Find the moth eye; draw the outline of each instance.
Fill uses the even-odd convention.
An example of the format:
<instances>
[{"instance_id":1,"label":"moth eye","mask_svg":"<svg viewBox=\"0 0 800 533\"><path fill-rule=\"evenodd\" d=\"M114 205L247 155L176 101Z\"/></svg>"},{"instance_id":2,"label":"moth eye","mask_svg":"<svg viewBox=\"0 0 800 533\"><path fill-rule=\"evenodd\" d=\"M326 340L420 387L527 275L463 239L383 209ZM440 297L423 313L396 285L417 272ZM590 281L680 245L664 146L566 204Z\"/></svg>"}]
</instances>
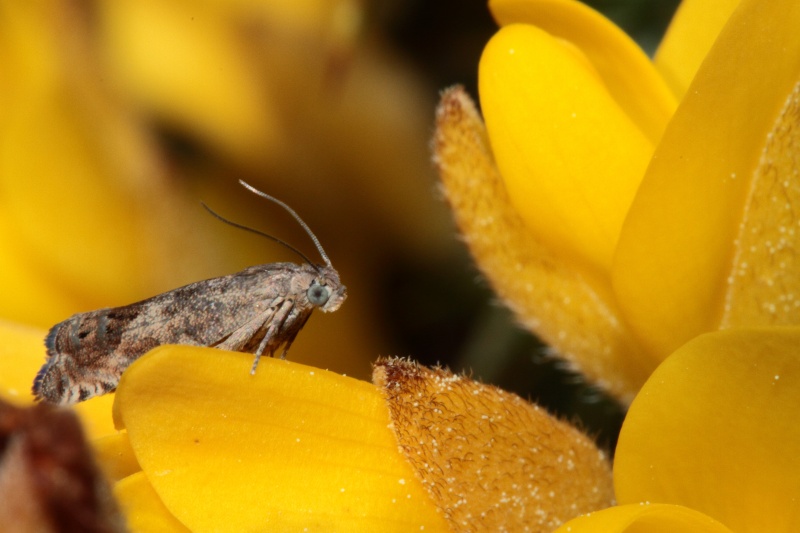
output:
<instances>
[{"instance_id":1,"label":"moth eye","mask_svg":"<svg viewBox=\"0 0 800 533\"><path fill-rule=\"evenodd\" d=\"M314 284L308 289L307 294L308 299L310 303L316 306L321 306L325 304L328 300L330 295L328 288L320 285Z\"/></svg>"}]
</instances>

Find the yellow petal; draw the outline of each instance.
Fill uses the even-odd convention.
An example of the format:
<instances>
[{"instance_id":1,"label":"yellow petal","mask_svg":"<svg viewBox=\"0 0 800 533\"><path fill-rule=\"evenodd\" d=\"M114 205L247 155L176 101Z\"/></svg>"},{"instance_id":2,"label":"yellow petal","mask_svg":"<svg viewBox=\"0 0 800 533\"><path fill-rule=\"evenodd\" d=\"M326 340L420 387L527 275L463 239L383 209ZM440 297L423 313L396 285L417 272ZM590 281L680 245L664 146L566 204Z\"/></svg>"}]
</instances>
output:
<instances>
[{"instance_id":1,"label":"yellow petal","mask_svg":"<svg viewBox=\"0 0 800 533\"><path fill-rule=\"evenodd\" d=\"M632 504L612 507L601 511L582 516L568 522L555 531L559 533L672 533L676 532L685 533L730 533L729 529L706 515L682 506L662 504Z\"/></svg>"},{"instance_id":2,"label":"yellow petal","mask_svg":"<svg viewBox=\"0 0 800 533\"><path fill-rule=\"evenodd\" d=\"M458 225L479 267L491 282L495 291L516 314L521 323L534 332L592 380L601 385L624 402L629 401L650 373L652 365L631 342L631 335L619 321L615 302L604 284L560 263L550 250L528 230L511 204L494 162L485 129L472 101L461 88L454 88L445 92L437 112L437 128L434 147L441 180Z\"/></svg>"},{"instance_id":3,"label":"yellow petal","mask_svg":"<svg viewBox=\"0 0 800 533\"><path fill-rule=\"evenodd\" d=\"M776 165L761 159L776 150L766 149L800 77L800 40L795 38L800 22L800 4L793 1L760 2L747 0L735 12L706 59L658 147L623 228L613 270L613 284L626 319L648 349L662 358L696 335L719 327L722 317L736 243L748 199L763 164L765 172L791 172L787 175L773 176L773 181L788 190L795 179L796 163L791 169L792 136L786 135L785 159ZM787 272L784 284L793 294L798 283L798 268L786 269L778 265L771 272ZM776 200L775 207L783 209L786 201L780 190L762 192L754 201ZM766 221L794 219L790 210L770 216ZM766 228L763 236L776 236L781 228ZM761 250L757 255L763 260L774 260ZM769 302L777 303L773 292Z\"/></svg>"},{"instance_id":4,"label":"yellow petal","mask_svg":"<svg viewBox=\"0 0 800 533\"><path fill-rule=\"evenodd\" d=\"M126 432L123 431L101 437L92 441L92 446L97 460L107 479L113 482L118 481L137 472L142 471L135 457Z\"/></svg>"},{"instance_id":5,"label":"yellow petal","mask_svg":"<svg viewBox=\"0 0 800 533\"><path fill-rule=\"evenodd\" d=\"M601 509L613 503L610 468L607 458L590 439L573 427L550 416L542 409L498 388L482 384L439 368L430 370L408 360L393 358L376 363L373 380L383 390L388 402L393 428L400 446L454 531L515 531L548 532L565 521L582 513Z\"/></svg>"},{"instance_id":6,"label":"yellow petal","mask_svg":"<svg viewBox=\"0 0 800 533\"><path fill-rule=\"evenodd\" d=\"M616 103L593 68L579 50L533 26L514 24L503 28L489 41L482 55L479 72L480 98L493 152L512 202L533 233L565 260L587 265L603 274L608 272L623 220L653 151L653 144Z\"/></svg>"},{"instance_id":7,"label":"yellow petal","mask_svg":"<svg viewBox=\"0 0 800 533\"><path fill-rule=\"evenodd\" d=\"M557 38L565 40L577 47L593 67L616 104L622 109L653 144L657 142L675 109L676 101L648 58L633 40L606 18L581 2L573 0L489 0L489 6L498 23L504 26L515 23L523 23L536 26Z\"/></svg>"},{"instance_id":8,"label":"yellow petal","mask_svg":"<svg viewBox=\"0 0 800 533\"><path fill-rule=\"evenodd\" d=\"M693 78L734 9L739 5L740 0L683 0L672 20L654 58L654 64L677 97L682 99Z\"/></svg>"},{"instance_id":9,"label":"yellow petal","mask_svg":"<svg viewBox=\"0 0 800 533\"><path fill-rule=\"evenodd\" d=\"M190 531L168 511L148 481L143 472L138 472L121 480L114 485L113 493L125 516L128 530L134 533L186 533Z\"/></svg>"},{"instance_id":10,"label":"yellow petal","mask_svg":"<svg viewBox=\"0 0 800 533\"><path fill-rule=\"evenodd\" d=\"M401 453L389 425L389 414L380 392L372 385L315 368L268 358L262 360L254 377L249 372L253 356L207 348L163 345L136 361L122 377L114 409L118 418L127 429L133 450L148 480L171 513L194 531L298 530L307 527L324 527L326 531L406 531L411 530L448 531L445 523Z\"/></svg>"},{"instance_id":11,"label":"yellow petal","mask_svg":"<svg viewBox=\"0 0 800 533\"><path fill-rule=\"evenodd\" d=\"M114 401L114 393L101 396L95 397L71 407L80 418L87 436L90 440L116 434L116 430L112 416L112 408Z\"/></svg>"},{"instance_id":12,"label":"yellow petal","mask_svg":"<svg viewBox=\"0 0 800 533\"><path fill-rule=\"evenodd\" d=\"M704 335L688 343L670 357L655 371L633 403L623 426L616 453L614 473L617 498L621 504L645 501L683 505L701 511L740 533L797 530L800 507L797 495L800 490L800 427L796 422L796 415L800 410L800 328L764 328L751 330L728 330Z\"/></svg>"}]
</instances>

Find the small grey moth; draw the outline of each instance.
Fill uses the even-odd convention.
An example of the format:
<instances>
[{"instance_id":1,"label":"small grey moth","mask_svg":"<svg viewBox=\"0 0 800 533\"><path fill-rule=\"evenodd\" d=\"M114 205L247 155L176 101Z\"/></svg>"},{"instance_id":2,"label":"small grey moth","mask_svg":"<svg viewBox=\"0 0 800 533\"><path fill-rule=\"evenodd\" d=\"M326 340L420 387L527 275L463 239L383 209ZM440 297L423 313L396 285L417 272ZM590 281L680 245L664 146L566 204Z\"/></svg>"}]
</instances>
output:
<instances>
[{"instance_id":1,"label":"small grey moth","mask_svg":"<svg viewBox=\"0 0 800 533\"><path fill-rule=\"evenodd\" d=\"M251 373L255 373L261 355L266 353L271 356L280 346L284 346L281 358L285 358L287 351L315 308L328 312L336 311L346 298L346 289L313 232L289 206L240 180L241 184L252 192L280 205L294 217L313 241L325 264L316 265L300 252L277 238L229 221L216 214L203 204L210 212L227 223L267 237L291 249L305 260L305 264L277 263L253 266L235 274L193 283L130 305L77 314L54 326L46 337L47 359L34 380L33 392L37 399L60 405L69 405L115 390L124 371L132 362L151 349L162 344L178 344L213 347L256 354Z\"/></svg>"}]
</instances>

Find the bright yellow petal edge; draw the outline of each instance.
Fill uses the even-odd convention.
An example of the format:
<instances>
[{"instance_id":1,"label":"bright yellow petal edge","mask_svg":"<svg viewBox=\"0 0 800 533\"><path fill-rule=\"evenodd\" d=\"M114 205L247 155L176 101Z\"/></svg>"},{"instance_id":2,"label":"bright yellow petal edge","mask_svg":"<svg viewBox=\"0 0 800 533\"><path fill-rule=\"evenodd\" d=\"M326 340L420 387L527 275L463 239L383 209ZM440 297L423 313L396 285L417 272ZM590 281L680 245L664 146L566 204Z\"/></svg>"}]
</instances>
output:
<instances>
[{"instance_id":1,"label":"bright yellow petal edge","mask_svg":"<svg viewBox=\"0 0 800 533\"><path fill-rule=\"evenodd\" d=\"M570 521L555 531L558 533L654 533L732 533L729 529L706 515L688 508L675 505L642 503L617 506L593 513L587 514Z\"/></svg>"},{"instance_id":2,"label":"bright yellow petal edge","mask_svg":"<svg viewBox=\"0 0 800 533\"><path fill-rule=\"evenodd\" d=\"M122 431L92 440L91 444L96 458L107 479L112 482L116 482L135 473L141 472L141 468L138 463L127 435L126 431ZM110 411L106 413L110 417Z\"/></svg>"},{"instance_id":3,"label":"bright yellow petal edge","mask_svg":"<svg viewBox=\"0 0 800 533\"><path fill-rule=\"evenodd\" d=\"M651 142L656 144L676 106L676 100L647 56L635 42L619 28L601 14L581 2L574 0L489 0L489 7L496 20L503 26L519 23L538 27L555 37L573 44L595 68L612 97Z\"/></svg>"},{"instance_id":4,"label":"bright yellow petal edge","mask_svg":"<svg viewBox=\"0 0 800 533\"><path fill-rule=\"evenodd\" d=\"M589 379L603 387L623 402L628 403L656 365L632 343L632 335L618 319L620 314L606 285L581 270L565 264L530 232L510 202L502 179L495 164L484 125L474 103L462 88L455 87L443 92L436 116L437 127L434 142L435 158L445 196L452 209L457 225L478 266L491 283L495 292L512 310L523 325L534 332Z\"/></svg>"},{"instance_id":5,"label":"bright yellow petal edge","mask_svg":"<svg viewBox=\"0 0 800 533\"><path fill-rule=\"evenodd\" d=\"M121 507L125 516L127 526L129 531L147 533L152 532L167 533L171 532L180 533L187 533L191 531L186 527L169 512L148 481L144 473L140 471L120 480L114 487L114 495Z\"/></svg>"},{"instance_id":6,"label":"bright yellow petal edge","mask_svg":"<svg viewBox=\"0 0 800 533\"><path fill-rule=\"evenodd\" d=\"M733 329L703 335L689 342L672 355L655 371L633 403L623 425L615 457L615 487L619 503L656 502L678 504L703 512L738 532L797 531L800 512L800 428L795 418L800 409L800 328Z\"/></svg>"},{"instance_id":7,"label":"bright yellow petal edge","mask_svg":"<svg viewBox=\"0 0 800 533\"><path fill-rule=\"evenodd\" d=\"M705 57L733 11L739 4L741 0L716 0L712 2L705 0L683 0L673 18L653 60L656 67L677 97L682 98Z\"/></svg>"}]
</instances>

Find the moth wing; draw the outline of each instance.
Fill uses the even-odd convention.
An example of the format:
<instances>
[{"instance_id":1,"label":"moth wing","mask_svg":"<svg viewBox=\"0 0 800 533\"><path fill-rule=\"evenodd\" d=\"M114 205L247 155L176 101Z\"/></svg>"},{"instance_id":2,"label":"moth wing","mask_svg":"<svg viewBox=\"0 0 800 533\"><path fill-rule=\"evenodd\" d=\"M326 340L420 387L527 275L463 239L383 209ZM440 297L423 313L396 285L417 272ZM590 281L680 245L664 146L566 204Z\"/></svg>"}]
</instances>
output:
<instances>
[{"instance_id":1,"label":"moth wing","mask_svg":"<svg viewBox=\"0 0 800 533\"><path fill-rule=\"evenodd\" d=\"M137 316L132 317L121 328L121 346L136 357L159 344L180 344L202 346L218 346L224 343L232 349L239 349L246 331L256 333L260 324L266 322L274 313L274 309L282 300L287 291L292 272L289 265L278 263L249 268L237 274L194 283L124 308Z\"/></svg>"},{"instance_id":2,"label":"moth wing","mask_svg":"<svg viewBox=\"0 0 800 533\"><path fill-rule=\"evenodd\" d=\"M276 313L275 307L271 307L263 313L242 324L229 335L210 345L219 349L234 351L244 351L249 352L248 347L253 345L253 341L257 338L259 331L272 320Z\"/></svg>"},{"instance_id":3,"label":"moth wing","mask_svg":"<svg viewBox=\"0 0 800 533\"><path fill-rule=\"evenodd\" d=\"M286 315L276 316L286 296L292 294L293 280L307 268L289 263L272 263L248 268L236 274L194 283L127 306L103 309L75 315L53 327L46 338L47 360L34 380L33 391L37 398L64 405L114 390L122 373L132 361L156 346L167 343L217 347L225 349L255 352L263 339L270 353L285 335L266 336L267 327L275 320L283 326Z\"/></svg>"}]
</instances>

